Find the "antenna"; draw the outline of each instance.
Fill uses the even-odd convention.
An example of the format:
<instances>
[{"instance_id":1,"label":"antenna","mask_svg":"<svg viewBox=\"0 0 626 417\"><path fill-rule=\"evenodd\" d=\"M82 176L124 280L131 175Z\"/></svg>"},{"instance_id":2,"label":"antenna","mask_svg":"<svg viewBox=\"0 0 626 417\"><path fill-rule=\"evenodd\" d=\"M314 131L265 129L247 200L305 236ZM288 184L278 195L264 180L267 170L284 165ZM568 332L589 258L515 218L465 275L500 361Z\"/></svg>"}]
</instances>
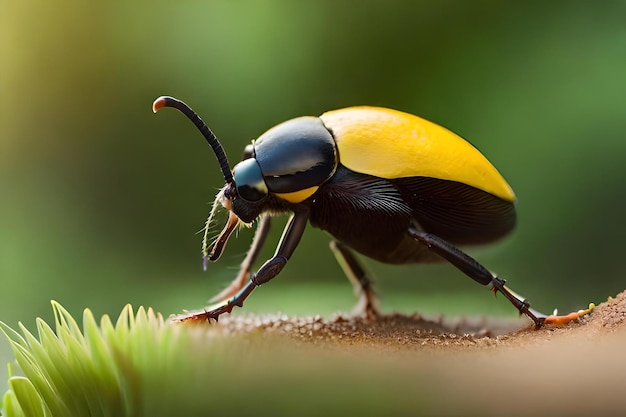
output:
<instances>
[{"instance_id":1,"label":"antenna","mask_svg":"<svg viewBox=\"0 0 626 417\"><path fill-rule=\"evenodd\" d=\"M233 177L229 165L225 151L215 135L195 112L186 104L184 102L169 96L162 96L153 101L153 112L155 113L164 107L171 107L177 109L190 119L203 135L213 150L216 156L225 180L228 184L233 181Z\"/></svg>"}]
</instances>

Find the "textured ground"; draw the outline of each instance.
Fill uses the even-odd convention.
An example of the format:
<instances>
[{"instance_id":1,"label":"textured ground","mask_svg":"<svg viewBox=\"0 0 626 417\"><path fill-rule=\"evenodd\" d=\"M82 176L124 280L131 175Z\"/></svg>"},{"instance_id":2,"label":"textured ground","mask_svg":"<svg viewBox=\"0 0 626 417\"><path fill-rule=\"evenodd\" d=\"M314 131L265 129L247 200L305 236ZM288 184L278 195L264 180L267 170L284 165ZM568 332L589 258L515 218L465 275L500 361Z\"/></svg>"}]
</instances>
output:
<instances>
[{"instance_id":1,"label":"textured ground","mask_svg":"<svg viewBox=\"0 0 626 417\"><path fill-rule=\"evenodd\" d=\"M319 316L309 317L289 317L285 315L225 315L220 318L219 324L210 325L211 330L228 334L240 334L262 332L287 336L296 340L318 344L339 345L384 345L389 348L409 349L413 346L424 347L451 347L477 349L483 346L504 345L508 346L525 345L561 337L600 337L622 327L626 327L626 291L597 306L592 313L563 327L548 327L535 331L530 321L524 318L516 319L481 318L429 319L416 315L389 314L374 320L338 315L330 319L325 319Z\"/></svg>"},{"instance_id":2,"label":"textured ground","mask_svg":"<svg viewBox=\"0 0 626 417\"><path fill-rule=\"evenodd\" d=\"M338 316L331 319L316 317L290 317L278 315L226 315L216 324L198 324L194 326L206 326L208 333L249 337L253 345L274 335L287 342L287 354L315 363L316 372L331 375L336 367L328 364L328 370L323 369L325 359L315 362L316 358L346 358L358 367L376 368L378 373L369 373L391 381L398 386L428 395L437 406L432 415L582 415L626 415L626 398L624 394L626 375L626 291L598 305L592 313L563 327L535 330L529 320L464 319L451 322L426 320L418 316L388 315L374 321Z\"/></svg>"}]
</instances>

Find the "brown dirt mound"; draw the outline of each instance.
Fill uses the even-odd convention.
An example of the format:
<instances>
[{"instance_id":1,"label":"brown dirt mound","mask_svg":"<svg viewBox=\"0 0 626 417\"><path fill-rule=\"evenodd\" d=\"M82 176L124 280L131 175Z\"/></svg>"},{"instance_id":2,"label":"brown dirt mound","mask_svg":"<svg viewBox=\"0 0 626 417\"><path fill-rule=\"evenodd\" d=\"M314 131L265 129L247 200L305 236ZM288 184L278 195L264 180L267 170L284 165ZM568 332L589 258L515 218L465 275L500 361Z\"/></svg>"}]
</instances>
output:
<instances>
[{"instance_id":1,"label":"brown dirt mound","mask_svg":"<svg viewBox=\"0 0 626 417\"><path fill-rule=\"evenodd\" d=\"M526 318L507 319L484 317L459 318L452 320L442 318L430 319L417 315L388 314L373 320L360 317L337 315L329 320L319 316L309 317L290 317L278 314L270 315L252 315L248 314L230 315L220 318L219 325L210 325L214 330L228 334L240 334L262 332L283 335L304 342L370 346L383 345L400 349L405 349L415 346L465 347L472 348L497 344L512 345L516 343L527 345L533 341L544 341L563 335L585 335L589 337L597 337L624 326L626 318L626 290L614 298L610 297L607 301L597 306L592 313L567 325L560 327L546 327L537 331Z\"/></svg>"}]
</instances>

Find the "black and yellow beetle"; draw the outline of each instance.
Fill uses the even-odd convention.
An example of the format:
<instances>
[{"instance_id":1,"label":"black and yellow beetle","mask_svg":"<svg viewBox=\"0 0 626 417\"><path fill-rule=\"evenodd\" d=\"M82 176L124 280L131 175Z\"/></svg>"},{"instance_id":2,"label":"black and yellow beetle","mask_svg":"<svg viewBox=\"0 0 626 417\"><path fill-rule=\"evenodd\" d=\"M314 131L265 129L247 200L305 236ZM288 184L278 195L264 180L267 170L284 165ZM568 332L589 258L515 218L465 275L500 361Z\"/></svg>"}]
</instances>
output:
<instances>
[{"instance_id":1,"label":"black and yellow beetle","mask_svg":"<svg viewBox=\"0 0 626 417\"><path fill-rule=\"evenodd\" d=\"M218 194L206 225L203 246L204 261L217 261L231 235L239 223L250 224L260 218L253 242L237 276L231 285L213 299L219 303L203 310L179 316L179 320L215 319L235 306L241 306L253 289L277 276L295 251L308 222L334 236L331 247L351 280L362 295L361 305L367 315L377 315L371 282L351 250L382 262L394 264L429 262L447 260L471 278L500 292L538 327L547 322L558 323L566 316L545 316L531 309L529 303L504 286L504 282L454 245L489 243L509 233L516 224L515 194L496 168L472 145L447 129L419 117L391 109L372 107L353 107L328 112L318 117L299 117L274 126L245 148L243 159L230 170L225 152L214 134L185 103L164 95L153 102L154 113L164 107L173 107L185 114L200 130L217 156L226 184ZM274 255L253 274L252 267L268 234L272 215L291 214ZM226 227L212 243L208 242L207 233L218 203L230 211Z\"/></svg>"}]
</instances>

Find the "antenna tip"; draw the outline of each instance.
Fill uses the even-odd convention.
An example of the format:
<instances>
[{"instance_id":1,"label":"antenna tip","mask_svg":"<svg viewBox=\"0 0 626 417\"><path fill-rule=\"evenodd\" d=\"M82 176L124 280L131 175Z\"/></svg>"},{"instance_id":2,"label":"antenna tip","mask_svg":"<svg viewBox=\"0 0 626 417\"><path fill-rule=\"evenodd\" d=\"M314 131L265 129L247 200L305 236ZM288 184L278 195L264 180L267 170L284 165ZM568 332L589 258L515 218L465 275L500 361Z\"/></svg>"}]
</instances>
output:
<instances>
[{"instance_id":1,"label":"antenna tip","mask_svg":"<svg viewBox=\"0 0 626 417\"><path fill-rule=\"evenodd\" d=\"M171 98L172 97L166 96L160 96L153 102L152 107L153 112L156 113L162 108L167 106L168 102Z\"/></svg>"}]
</instances>

